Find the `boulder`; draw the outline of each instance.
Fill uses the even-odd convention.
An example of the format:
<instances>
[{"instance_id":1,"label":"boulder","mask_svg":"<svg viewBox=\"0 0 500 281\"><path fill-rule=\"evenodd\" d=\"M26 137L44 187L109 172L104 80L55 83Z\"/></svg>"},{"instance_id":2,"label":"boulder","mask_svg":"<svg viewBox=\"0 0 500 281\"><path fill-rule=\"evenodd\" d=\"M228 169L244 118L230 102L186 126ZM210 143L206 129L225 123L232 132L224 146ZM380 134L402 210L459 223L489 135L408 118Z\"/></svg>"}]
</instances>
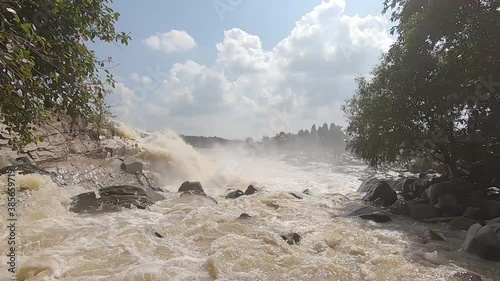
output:
<instances>
[{"instance_id":1,"label":"boulder","mask_svg":"<svg viewBox=\"0 0 500 281\"><path fill-rule=\"evenodd\" d=\"M110 143L109 143L103 147L105 151L110 153L111 157L121 156L125 155L125 146L123 143L117 141Z\"/></svg>"},{"instance_id":2,"label":"boulder","mask_svg":"<svg viewBox=\"0 0 500 281\"><path fill-rule=\"evenodd\" d=\"M78 195L72 198L72 204L69 210L76 213L86 213L109 212L119 211L123 208L128 208L135 207L140 209L144 209L155 203L164 199L163 196L153 191L134 186L126 185L116 186L106 187L98 190L99 198L97 198L95 192L89 192Z\"/></svg>"},{"instance_id":3,"label":"boulder","mask_svg":"<svg viewBox=\"0 0 500 281\"><path fill-rule=\"evenodd\" d=\"M253 186L254 185L249 185L244 193L246 195L252 195L258 192L258 189Z\"/></svg>"},{"instance_id":4,"label":"boulder","mask_svg":"<svg viewBox=\"0 0 500 281\"><path fill-rule=\"evenodd\" d=\"M450 221L447 226L447 230L454 230L452 231L459 230L468 230L470 227L471 226L477 223L479 223L479 221L470 218L462 217L457 217L459 218L455 218Z\"/></svg>"},{"instance_id":5,"label":"boulder","mask_svg":"<svg viewBox=\"0 0 500 281\"><path fill-rule=\"evenodd\" d=\"M498 217L500 217L500 201L488 199L486 199L484 203L486 214L486 219L492 219Z\"/></svg>"},{"instance_id":6,"label":"boulder","mask_svg":"<svg viewBox=\"0 0 500 281\"><path fill-rule=\"evenodd\" d=\"M397 200L389 209L390 212L395 214L398 215L408 216L410 215L409 204L404 200Z\"/></svg>"},{"instance_id":7,"label":"boulder","mask_svg":"<svg viewBox=\"0 0 500 281\"><path fill-rule=\"evenodd\" d=\"M235 199L244 195L246 195L242 192L244 191L242 191L238 189L238 190L231 192L226 196L226 199Z\"/></svg>"},{"instance_id":8,"label":"boulder","mask_svg":"<svg viewBox=\"0 0 500 281\"><path fill-rule=\"evenodd\" d=\"M396 191L396 186L401 182L400 180L388 179L384 181L392 188L392 189Z\"/></svg>"},{"instance_id":9,"label":"boulder","mask_svg":"<svg viewBox=\"0 0 500 281\"><path fill-rule=\"evenodd\" d=\"M131 174L142 174L143 164L136 159L132 157L129 157L125 159L122 164L122 169Z\"/></svg>"},{"instance_id":10,"label":"boulder","mask_svg":"<svg viewBox=\"0 0 500 281\"><path fill-rule=\"evenodd\" d=\"M434 230L429 229L424 232L423 239L423 243L425 244L429 242L430 241L447 241L446 237L441 233Z\"/></svg>"},{"instance_id":11,"label":"boulder","mask_svg":"<svg viewBox=\"0 0 500 281\"><path fill-rule=\"evenodd\" d=\"M282 239L286 241L289 245L295 245L299 244L301 240L301 236L299 234L295 233L287 233L289 234L280 235Z\"/></svg>"},{"instance_id":12,"label":"boulder","mask_svg":"<svg viewBox=\"0 0 500 281\"><path fill-rule=\"evenodd\" d=\"M487 216L483 208L477 207L468 207L464 212L463 216L467 218L469 218L477 220L482 220Z\"/></svg>"},{"instance_id":13,"label":"boulder","mask_svg":"<svg viewBox=\"0 0 500 281\"><path fill-rule=\"evenodd\" d=\"M463 246L465 251L466 252L480 257L487 260L500 261L500 222L494 221L483 226L480 224L475 224L470 227L467 233L467 236Z\"/></svg>"},{"instance_id":14,"label":"boulder","mask_svg":"<svg viewBox=\"0 0 500 281\"><path fill-rule=\"evenodd\" d=\"M376 185L372 185L372 186L364 197L363 200L372 202L376 200L377 198L381 198L384 202L384 205L387 206L391 205L397 200L397 196L396 192L392 189L390 185L384 181L379 181Z\"/></svg>"},{"instance_id":15,"label":"boulder","mask_svg":"<svg viewBox=\"0 0 500 281\"><path fill-rule=\"evenodd\" d=\"M398 184L395 185L393 189L397 192L401 192L403 189L403 183L404 183L403 181L399 181Z\"/></svg>"},{"instance_id":16,"label":"boulder","mask_svg":"<svg viewBox=\"0 0 500 281\"><path fill-rule=\"evenodd\" d=\"M448 216L462 216L466 208L465 206L460 204L459 202L459 198L457 198L456 194L452 193L448 193L438 197L438 204L435 206L438 208L443 212L443 215Z\"/></svg>"},{"instance_id":17,"label":"boulder","mask_svg":"<svg viewBox=\"0 0 500 281\"><path fill-rule=\"evenodd\" d=\"M381 181L382 181L381 179L373 178L362 183L358 189L357 192L368 192L371 188L375 186Z\"/></svg>"},{"instance_id":18,"label":"boulder","mask_svg":"<svg viewBox=\"0 0 500 281\"><path fill-rule=\"evenodd\" d=\"M439 203L439 197L448 194L453 194L457 200L457 204L463 205L464 201L466 201L467 195L467 190L471 188L471 184L470 184L463 180L455 179L431 184L429 188L426 191L428 197L431 204L435 205Z\"/></svg>"},{"instance_id":19,"label":"boulder","mask_svg":"<svg viewBox=\"0 0 500 281\"><path fill-rule=\"evenodd\" d=\"M192 194L205 195L205 193L202 186L200 182L195 182L185 181L180 187L178 190L178 192L188 193Z\"/></svg>"},{"instance_id":20,"label":"boulder","mask_svg":"<svg viewBox=\"0 0 500 281\"><path fill-rule=\"evenodd\" d=\"M347 216L356 216L363 219L368 220L369 220L380 223L387 222L391 221L389 214L389 213L373 206L366 206L352 212Z\"/></svg>"},{"instance_id":21,"label":"boulder","mask_svg":"<svg viewBox=\"0 0 500 281\"><path fill-rule=\"evenodd\" d=\"M416 220L421 220L433 218L441 216L439 210L432 205L430 204L415 203L411 203L407 206L409 206L409 211L410 217L411 217Z\"/></svg>"}]
</instances>

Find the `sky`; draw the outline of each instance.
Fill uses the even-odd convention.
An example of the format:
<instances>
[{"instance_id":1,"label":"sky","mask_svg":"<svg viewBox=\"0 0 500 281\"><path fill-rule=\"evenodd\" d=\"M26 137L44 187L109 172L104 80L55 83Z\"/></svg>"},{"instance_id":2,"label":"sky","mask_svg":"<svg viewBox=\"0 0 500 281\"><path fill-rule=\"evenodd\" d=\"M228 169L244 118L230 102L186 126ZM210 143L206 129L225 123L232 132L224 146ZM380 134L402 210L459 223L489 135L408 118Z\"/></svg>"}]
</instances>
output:
<instances>
[{"instance_id":1,"label":"sky","mask_svg":"<svg viewBox=\"0 0 500 281\"><path fill-rule=\"evenodd\" d=\"M132 38L128 46L99 43L91 46L99 58L112 57L113 63L108 66L117 82L108 101L119 121L141 129L150 131L171 130L184 135L216 136L233 139L255 138L260 139L264 136L273 136L281 131L294 132L324 123L347 124L340 105L355 93L356 85L354 79L359 76L367 75L395 39L389 35L390 22L387 15L382 15L383 0L294 0L207 0L166 1L162 0L128 1L115 0L111 7L122 15L116 25L116 30L128 32Z\"/></svg>"}]
</instances>

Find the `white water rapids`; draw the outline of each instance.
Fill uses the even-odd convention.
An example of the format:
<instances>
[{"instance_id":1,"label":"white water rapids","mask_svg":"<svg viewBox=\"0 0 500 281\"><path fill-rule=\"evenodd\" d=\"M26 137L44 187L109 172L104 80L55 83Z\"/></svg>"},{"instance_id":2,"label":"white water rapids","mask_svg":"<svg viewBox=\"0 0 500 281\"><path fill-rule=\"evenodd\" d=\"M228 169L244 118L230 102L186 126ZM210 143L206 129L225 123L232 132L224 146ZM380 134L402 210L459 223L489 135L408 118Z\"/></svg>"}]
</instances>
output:
<instances>
[{"instance_id":1,"label":"white water rapids","mask_svg":"<svg viewBox=\"0 0 500 281\"><path fill-rule=\"evenodd\" d=\"M121 281L134 280L249 280L454 280L449 277L457 271L472 271L482 276L484 280L500 280L500 265L468 256L459 251L461 241L460 237L449 237L448 242L438 241L422 244L419 237L427 228L441 229L442 225L426 225L399 218L389 223L381 224L342 216L354 209L362 195L354 193L361 183L359 178L365 167L361 164L335 167L325 164L309 162L301 166L289 165L279 158L243 157L235 153L218 149L196 151L171 134L157 134L138 140L143 159L167 158L178 177L162 186L171 192L162 193L167 199L157 203L147 210L124 210L120 212L95 215L80 215L69 212L70 197L86 191L80 186L58 186L45 176L34 175L16 176L16 185L30 188L29 194L19 194L20 199L16 232L18 280L66 280L70 281L111 280ZM219 204L200 198L179 196L176 191L183 180L201 181L207 194L215 198ZM261 193L232 200L224 198L228 188L244 190L251 182L264 189ZM224 181L225 186L216 186L207 176L215 169L227 170L228 165L236 165L237 172ZM302 237L300 245L288 245L279 235L287 232L298 232ZM4 230L8 227L4 193L1 198L0 227ZM6 268L7 257L2 254L0 280L9 280L10 275ZM0 252L6 254L8 231L1 231ZM244 212L252 216L249 220L236 219ZM7 182L5 176L0 179L0 184L3 190ZM304 196L302 200L294 198L289 191ZM300 194L306 188L310 190L311 195ZM161 234L164 238L155 237L154 232Z\"/></svg>"}]
</instances>

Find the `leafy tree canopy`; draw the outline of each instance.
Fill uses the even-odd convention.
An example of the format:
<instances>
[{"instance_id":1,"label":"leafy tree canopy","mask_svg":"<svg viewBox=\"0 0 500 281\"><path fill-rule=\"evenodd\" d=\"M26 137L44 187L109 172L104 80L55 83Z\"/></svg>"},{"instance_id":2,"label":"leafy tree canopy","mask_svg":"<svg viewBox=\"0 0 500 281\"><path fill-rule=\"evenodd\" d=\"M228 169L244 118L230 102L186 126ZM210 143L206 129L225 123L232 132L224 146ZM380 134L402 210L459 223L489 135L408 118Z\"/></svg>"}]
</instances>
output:
<instances>
[{"instance_id":1,"label":"leafy tree canopy","mask_svg":"<svg viewBox=\"0 0 500 281\"><path fill-rule=\"evenodd\" d=\"M349 124L347 129L349 149L373 165L411 160L420 157L431 157L448 165L451 174L457 175L461 169L469 174L476 172L490 178L500 170L500 22L499 1L487 0L386 0L384 12L392 11L391 20L396 23L392 31L398 38L371 73L372 79L361 77L357 79L358 88L355 96L343 105Z\"/></svg>"},{"instance_id":2,"label":"leafy tree canopy","mask_svg":"<svg viewBox=\"0 0 500 281\"><path fill-rule=\"evenodd\" d=\"M85 43L99 41L127 44L130 38L127 34L115 31L114 25L120 16L109 7L111 0L1 0L0 5L0 83L2 87L0 98L0 121L7 125L11 131L19 135L19 144L25 144L33 141L32 128L55 113L62 113L73 118L80 117L90 118L102 113L106 108L103 101L106 93L105 83L114 86L113 79L108 70L104 69L105 61L99 61L94 52L87 47Z\"/></svg>"}]
</instances>

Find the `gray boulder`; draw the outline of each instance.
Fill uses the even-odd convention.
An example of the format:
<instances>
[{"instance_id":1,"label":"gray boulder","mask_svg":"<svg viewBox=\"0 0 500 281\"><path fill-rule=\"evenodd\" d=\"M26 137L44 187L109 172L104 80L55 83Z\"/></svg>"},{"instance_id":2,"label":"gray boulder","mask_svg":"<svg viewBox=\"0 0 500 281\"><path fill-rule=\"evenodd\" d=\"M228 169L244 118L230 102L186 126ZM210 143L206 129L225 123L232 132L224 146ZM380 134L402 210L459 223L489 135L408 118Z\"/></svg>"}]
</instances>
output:
<instances>
[{"instance_id":1,"label":"gray boulder","mask_svg":"<svg viewBox=\"0 0 500 281\"><path fill-rule=\"evenodd\" d=\"M492 219L498 217L500 217L500 201L488 199L486 199L484 203L486 214L486 219Z\"/></svg>"},{"instance_id":2,"label":"gray boulder","mask_svg":"<svg viewBox=\"0 0 500 281\"><path fill-rule=\"evenodd\" d=\"M390 213L387 212L373 206L366 206L356 210L349 214L347 215L350 216L356 216L363 219L368 220L369 220L380 223L387 222L391 221L390 217Z\"/></svg>"},{"instance_id":3,"label":"gray boulder","mask_svg":"<svg viewBox=\"0 0 500 281\"><path fill-rule=\"evenodd\" d=\"M235 199L244 195L245 195L242 191L238 189L238 190L231 192L226 196L226 199Z\"/></svg>"},{"instance_id":4,"label":"gray boulder","mask_svg":"<svg viewBox=\"0 0 500 281\"><path fill-rule=\"evenodd\" d=\"M439 209L435 208L434 206L430 204L418 203L409 203L408 208L409 206L409 211L410 217L411 217L416 220L421 220L435 218L440 216L440 214Z\"/></svg>"},{"instance_id":5,"label":"gray boulder","mask_svg":"<svg viewBox=\"0 0 500 281\"><path fill-rule=\"evenodd\" d=\"M500 222L496 221L492 221L485 225L477 224L472 225L468 230L466 239L463 246L466 253L475 255L487 260L500 261Z\"/></svg>"},{"instance_id":6,"label":"gray boulder","mask_svg":"<svg viewBox=\"0 0 500 281\"><path fill-rule=\"evenodd\" d=\"M447 228L447 230L467 230L473 225L479 223L477 220L469 218L463 217L458 217L453 219L448 223Z\"/></svg>"},{"instance_id":7,"label":"gray boulder","mask_svg":"<svg viewBox=\"0 0 500 281\"><path fill-rule=\"evenodd\" d=\"M249 185L246 190L244 194L247 195L252 195L258 192L258 189L252 185Z\"/></svg>"},{"instance_id":8,"label":"gray boulder","mask_svg":"<svg viewBox=\"0 0 500 281\"><path fill-rule=\"evenodd\" d=\"M395 214L398 215L408 216L410 215L409 204L404 200L397 200L389 209L390 212Z\"/></svg>"},{"instance_id":9,"label":"gray boulder","mask_svg":"<svg viewBox=\"0 0 500 281\"><path fill-rule=\"evenodd\" d=\"M132 157L127 157L123 162L121 168L122 166L122 169L131 174L133 174L137 175L142 173L143 165L143 164L136 159Z\"/></svg>"},{"instance_id":10,"label":"gray boulder","mask_svg":"<svg viewBox=\"0 0 500 281\"><path fill-rule=\"evenodd\" d=\"M397 195L396 193L387 182L383 181L379 181L376 185L372 185L372 186L364 197L363 200L371 202L374 202L376 199L381 198L384 202L384 206L389 206L393 204L397 199Z\"/></svg>"},{"instance_id":11,"label":"gray boulder","mask_svg":"<svg viewBox=\"0 0 500 281\"><path fill-rule=\"evenodd\" d=\"M106 187L98 190L99 198L97 198L95 192L89 192L78 195L72 198L72 204L69 210L76 213L87 213L110 212L119 211L124 208L130 208L135 207L139 209L145 209L155 203L164 199L162 195L150 190L139 187L128 185L124 185L120 186L116 186Z\"/></svg>"},{"instance_id":12,"label":"gray boulder","mask_svg":"<svg viewBox=\"0 0 500 281\"><path fill-rule=\"evenodd\" d=\"M368 192L371 188L375 186L381 181L382 181L381 179L373 178L362 183L358 189L357 192Z\"/></svg>"},{"instance_id":13,"label":"gray boulder","mask_svg":"<svg viewBox=\"0 0 500 281\"><path fill-rule=\"evenodd\" d=\"M194 194L201 195L205 195L205 191L204 191L202 186L200 182L195 182L185 181L180 187L178 191L179 192Z\"/></svg>"}]
</instances>

